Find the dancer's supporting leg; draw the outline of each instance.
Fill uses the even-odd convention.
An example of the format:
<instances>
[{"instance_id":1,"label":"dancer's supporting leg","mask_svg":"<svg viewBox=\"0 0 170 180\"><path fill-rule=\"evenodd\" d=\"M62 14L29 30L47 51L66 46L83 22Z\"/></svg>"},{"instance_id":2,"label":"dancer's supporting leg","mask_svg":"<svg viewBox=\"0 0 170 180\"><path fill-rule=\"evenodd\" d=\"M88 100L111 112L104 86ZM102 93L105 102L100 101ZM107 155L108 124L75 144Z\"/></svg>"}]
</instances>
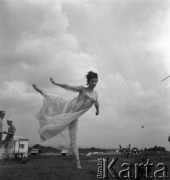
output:
<instances>
[{"instance_id":1,"label":"dancer's supporting leg","mask_svg":"<svg viewBox=\"0 0 170 180\"><path fill-rule=\"evenodd\" d=\"M68 129L69 129L70 141L70 147L72 151L73 155L74 156L77 168L81 169L80 161L79 159L79 155L77 143L77 139L78 123L78 119L77 119L73 121L69 124Z\"/></svg>"}]
</instances>

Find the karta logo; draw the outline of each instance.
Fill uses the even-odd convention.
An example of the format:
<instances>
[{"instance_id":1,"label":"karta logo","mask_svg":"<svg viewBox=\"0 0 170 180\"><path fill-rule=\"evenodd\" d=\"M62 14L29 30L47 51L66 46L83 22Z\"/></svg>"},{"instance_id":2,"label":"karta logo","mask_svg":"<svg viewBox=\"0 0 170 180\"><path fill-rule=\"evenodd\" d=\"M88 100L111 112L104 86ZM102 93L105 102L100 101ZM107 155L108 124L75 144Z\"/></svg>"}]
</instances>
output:
<instances>
[{"instance_id":1,"label":"karta logo","mask_svg":"<svg viewBox=\"0 0 170 180\"><path fill-rule=\"evenodd\" d=\"M111 160L108 158L98 158L97 161L98 170L97 171L97 178L105 179L109 179L109 178L111 175L111 179L140 179L141 177L141 176L145 179L169 179L169 176L167 176L167 166L163 163L157 163L155 167L157 168L155 170L154 165L154 164L149 162L151 161L148 158L146 162L147 163L137 163L133 164L129 163L122 163L119 169L117 166L115 170L115 167L118 161L118 158L114 159L113 157ZM154 167L154 171L153 169Z\"/></svg>"}]
</instances>

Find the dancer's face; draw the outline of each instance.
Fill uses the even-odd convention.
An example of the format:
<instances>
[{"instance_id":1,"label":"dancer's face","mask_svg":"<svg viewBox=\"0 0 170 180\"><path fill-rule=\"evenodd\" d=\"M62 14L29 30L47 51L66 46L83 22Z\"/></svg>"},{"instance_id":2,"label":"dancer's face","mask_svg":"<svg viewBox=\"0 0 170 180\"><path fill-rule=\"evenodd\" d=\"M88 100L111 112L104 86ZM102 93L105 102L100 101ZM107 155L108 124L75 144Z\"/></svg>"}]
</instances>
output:
<instances>
[{"instance_id":1,"label":"dancer's face","mask_svg":"<svg viewBox=\"0 0 170 180\"><path fill-rule=\"evenodd\" d=\"M98 79L97 78L93 78L89 80L89 86L92 90L93 89L95 88L98 81Z\"/></svg>"}]
</instances>

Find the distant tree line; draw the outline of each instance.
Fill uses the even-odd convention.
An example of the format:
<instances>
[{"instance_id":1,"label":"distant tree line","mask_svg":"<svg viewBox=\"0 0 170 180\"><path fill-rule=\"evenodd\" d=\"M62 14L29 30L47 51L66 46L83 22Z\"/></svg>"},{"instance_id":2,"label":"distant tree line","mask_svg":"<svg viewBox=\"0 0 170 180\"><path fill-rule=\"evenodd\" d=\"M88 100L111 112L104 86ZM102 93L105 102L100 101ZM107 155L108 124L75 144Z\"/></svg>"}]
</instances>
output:
<instances>
[{"instance_id":1,"label":"distant tree line","mask_svg":"<svg viewBox=\"0 0 170 180\"><path fill-rule=\"evenodd\" d=\"M157 146L156 145L152 148L145 148L144 151L166 151L166 148L165 147Z\"/></svg>"},{"instance_id":2,"label":"distant tree line","mask_svg":"<svg viewBox=\"0 0 170 180\"><path fill-rule=\"evenodd\" d=\"M31 147L29 147L29 151L32 149L40 149L42 153L49 153L47 152L59 153L62 151L52 147L47 146L49 147L38 145L40 144L36 144Z\"/></svg>"},{"instance_id":3,"label":"distant tree line","mask_svg":"<svg viewBox=\"0 0 170 180\"><path fill-rule=\"evenodd\" d=\"M42 153L49 153L47 152L59 153L62 151L55 148L47 146L43 146L38 144L36 144L31 147L29 147L29 151L31 151L33 149L40 149ZM106 152L106 149L102 148L91 147L89 148L81 147L80 149L79 147L79 152L82 153L97 152ZM108 149L111 150L116 150L114 149Z\"/></svg>"}]
</instances>

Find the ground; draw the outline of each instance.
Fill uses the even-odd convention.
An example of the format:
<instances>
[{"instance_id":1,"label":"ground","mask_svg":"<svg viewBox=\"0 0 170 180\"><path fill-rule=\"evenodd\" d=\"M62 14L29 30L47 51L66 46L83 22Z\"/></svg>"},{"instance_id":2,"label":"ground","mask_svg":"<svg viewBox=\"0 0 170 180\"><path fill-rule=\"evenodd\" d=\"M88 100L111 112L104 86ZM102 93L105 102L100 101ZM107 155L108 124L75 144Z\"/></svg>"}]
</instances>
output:
<instances>
[{"instance_id":1,"label":"ground","mask_svg":"<svg viewBox=\"0 0 170 180\"><path fill-rule=\"evenodd\" d=\"M124 163L129 164L133 166L133 173L134 171L134 163L142 163L146 164L148 159L154 164L154 168L152 170L151 175L157 170L163 167L156 168L157 163L164 163L167 168L167 175L170 175L170 154L163 155L159 153L155 155L144 155L136 157L123 158L119 155L99 156L92 156L88 157L85 155L80 156L83 169L79 170L73 164L70 156L66 157L63 157L59 155L47 155L33 156L29 156L27 163L23 164L17 159L4 160L0 160L0 180L92 180L97 179L97 174L98 170L97 159L100 158L109 158L109 164L113 157L114 159L118 158L117 162L114 164L113 168L118 174L121 169L121 165ZM145 173L136 179L145 179ZM108 179L114 179L110 172L108 174ZM163 172L160 172L159 176L163 175ZM155 179L157 178L152 178Z\"/></svg>"}]
</instances>

